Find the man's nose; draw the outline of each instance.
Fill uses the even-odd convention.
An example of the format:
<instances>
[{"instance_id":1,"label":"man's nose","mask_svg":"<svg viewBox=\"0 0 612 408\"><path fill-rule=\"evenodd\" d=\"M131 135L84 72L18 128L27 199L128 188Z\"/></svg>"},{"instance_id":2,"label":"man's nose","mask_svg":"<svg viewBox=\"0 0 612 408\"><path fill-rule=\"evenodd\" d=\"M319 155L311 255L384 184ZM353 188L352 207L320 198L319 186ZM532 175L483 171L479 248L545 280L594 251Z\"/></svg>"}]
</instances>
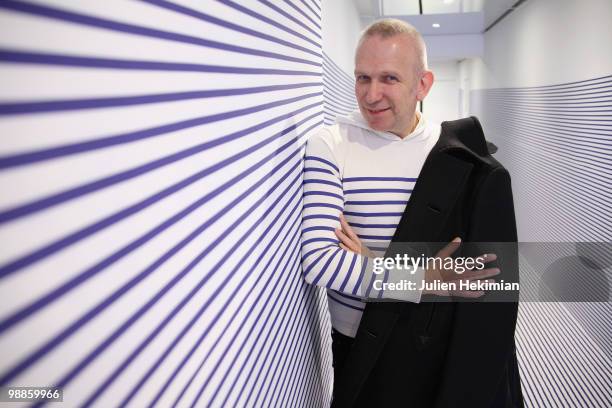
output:
<instances>
[{"instance_id":1,"label":"man's nose","mask_svg":"<svg viewBox=\"0 0 612 408\"><path fill-rule=\"evenodd\" d=\"M369 104L373 104L379 101L382 97L382 89L380 85L376 81L372 81L369 85L367 90L366 97L366 102Z\"/></svg>"}]
</instances>

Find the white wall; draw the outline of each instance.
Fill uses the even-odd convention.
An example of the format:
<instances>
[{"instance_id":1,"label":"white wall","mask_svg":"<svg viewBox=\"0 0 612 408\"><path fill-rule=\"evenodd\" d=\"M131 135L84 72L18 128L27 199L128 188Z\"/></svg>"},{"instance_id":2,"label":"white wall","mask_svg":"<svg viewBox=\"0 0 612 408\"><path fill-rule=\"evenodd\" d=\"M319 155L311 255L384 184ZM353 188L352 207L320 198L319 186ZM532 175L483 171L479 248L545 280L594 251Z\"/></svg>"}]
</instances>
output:
<instances>
[{"instance_id":1,"label":"white wall","mask_svg":"<svg viewBox=\"0 0 612 408\"><path fill-rule=\"evenodd\" d=\"M459 107L460 94L459 89L459 66L457 62L453 61L435 62L429 64L429 68L434 72L434 84L430 92L424 101L423 110L426 115L429 119L440 123L444 121L457 119L462 116Z\"/></svg>"},{"instance_id":2,"label":"white wall","mask_svg":"<svg viewBox=\"0 0 612 408\"><path fill-rule=\"evenodd\" d=\"M322 5L323 51L348 75L353 76L354 64L354 54L358 39L362 29L358 12L354 0L323 0Z\"/></svg>"},{"instance_id":3,"label":"white wall","mask_svg":"<svg viewBox=\"0 0 612 408\"><path fill-rule=\"evenodd\" d=\"M523 253L521 257L521 271L527 271L538 262L551 263L548 272L563 276L562 264L577 260L577 256L590 257L584 250L584 241L609 241L612 235L611 184L612 157L609 150L612 137L612 116L608 107L612 98L612 2L608 0L528 0L485 34L484 58L460 62L460 81L463 109L481 118L487 137L499 146L495 157L510 170L520 241L571 242L565 254L539 253L536 260ZM609 359L610 303L524 303L520 304L516 338L526 406L604 406L609 390L599 380L607 369L599 363ZM610 271L593 268L593 279L603 278L599 287L609 290ZM579 352L557 349L558 344L580 345ZM523 279L521 286L532 284Z\"/></svg>"},{"instance_id":4,"label":"white wall","mask_svg":"<svg viewBox=\"0 0 612 408\"><path fill-rule=\"evenodd\" d=\"M485 55L483 59L467 60L463 63L470 72L472 80L469 88L473 89L503 87L520 87L556 84L608 75L612 66L612 53L609 48L612 43L612 2L608 0L529 0L485 34Z\"/></svg>"}]
</instances>

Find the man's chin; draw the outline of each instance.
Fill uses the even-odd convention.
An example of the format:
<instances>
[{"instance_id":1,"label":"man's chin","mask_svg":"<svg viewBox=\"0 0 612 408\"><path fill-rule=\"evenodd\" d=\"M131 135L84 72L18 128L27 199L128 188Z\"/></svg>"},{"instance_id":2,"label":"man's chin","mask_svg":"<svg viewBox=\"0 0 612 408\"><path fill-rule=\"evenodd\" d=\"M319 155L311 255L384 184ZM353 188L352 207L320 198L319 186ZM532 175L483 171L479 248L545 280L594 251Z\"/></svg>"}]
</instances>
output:
<instances>
[{"instance_id":1,"label":"man's chin","mask_svg":"<svg viewBox=\"0 0 612 408\"><path fill-rule=\"evenodd\" d=\"M369 118L367 118L366 121L371 129L378 131L385 131L388 129L387 128L384 124L379 121L373 120Z\"/></svg>"}]
</instances>

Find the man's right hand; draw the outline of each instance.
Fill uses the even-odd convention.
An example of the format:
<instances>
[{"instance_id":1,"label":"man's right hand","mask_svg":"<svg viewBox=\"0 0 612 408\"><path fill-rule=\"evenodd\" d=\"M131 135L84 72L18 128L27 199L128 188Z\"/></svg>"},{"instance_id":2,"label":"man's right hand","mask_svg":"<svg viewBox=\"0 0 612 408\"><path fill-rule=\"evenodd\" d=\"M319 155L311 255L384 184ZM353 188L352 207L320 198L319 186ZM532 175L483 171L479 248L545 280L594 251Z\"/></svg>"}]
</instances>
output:
<instances>
[{"instance_id":1,"label":"man's right hand","mask_svg":"<svg viewBox=\"0 0 612 408\"><path fill-rule=\"evenodd\" d=\"M478 270L466 270L462 272L458 272L453 269L437 268L438 262L434 262L434 266L426 270L425 275L425 282L430 286L435 283L445 283L454 282L456 287L460 288L459 281L472 281L477 282L481 281L488 282L494 282L494 279L488 279L500 273L499 268L486 268ZM459 290L443 290L438 288L431 290L424 290L423 294L431 294L441 296L451 296L469 298L477 298L482 296L486 293L483 291ZM458 236L436 254L436 258L440 258L443 260L450 257L461 246L461 240ZM482 254L483 263L487 263L497 260L496 254ZM439 262L443 266L446 262Z\"/></svg>"}]
</instances>

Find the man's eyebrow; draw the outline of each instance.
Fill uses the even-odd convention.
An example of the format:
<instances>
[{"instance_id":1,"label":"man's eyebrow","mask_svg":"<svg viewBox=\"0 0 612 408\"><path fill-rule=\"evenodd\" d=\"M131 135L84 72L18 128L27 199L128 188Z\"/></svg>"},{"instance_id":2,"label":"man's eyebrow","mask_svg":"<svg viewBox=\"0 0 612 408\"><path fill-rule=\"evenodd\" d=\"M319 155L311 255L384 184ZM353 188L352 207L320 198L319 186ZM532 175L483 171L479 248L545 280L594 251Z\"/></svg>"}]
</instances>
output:
<instances>
[{"instance_id":1,"label":"man's eyebrow","mask_svg":"<svg viewBox=\"0 0 612 408\"><path fill-rule=\"evenodd\" d=\"M383 76L388 75L399 77L400 77L400 74L398 72L390 71L383 71L379 74Z\"/></svg>"}]
</instances>

